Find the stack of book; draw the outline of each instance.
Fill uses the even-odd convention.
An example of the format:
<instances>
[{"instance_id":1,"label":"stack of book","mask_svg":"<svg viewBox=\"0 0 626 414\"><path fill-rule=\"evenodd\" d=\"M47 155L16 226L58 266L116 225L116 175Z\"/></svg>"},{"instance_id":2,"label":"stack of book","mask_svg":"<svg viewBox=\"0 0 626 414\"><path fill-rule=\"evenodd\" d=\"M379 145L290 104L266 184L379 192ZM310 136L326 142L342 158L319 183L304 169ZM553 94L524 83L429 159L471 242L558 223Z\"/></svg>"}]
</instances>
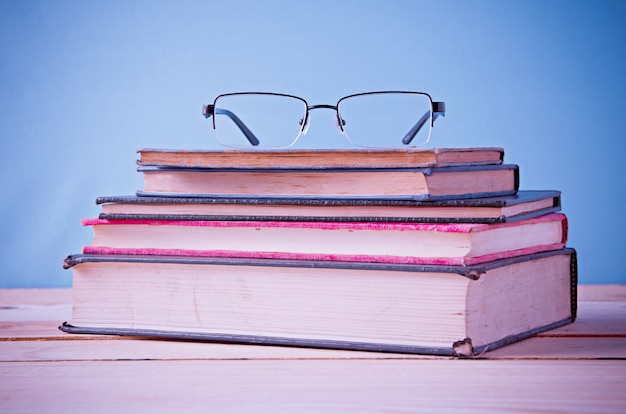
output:
<instances>
[{"instance_id":1,"label":"stack of book","mask_svg":"<svg viewBox=\"0 0 626 414\"><path fill-rule=\"evenodd\" d=\"M576 251L566 247L567 225L559 191L519 191L519 166L504 163L503 148L464 148L460 149L373 150L196 151L139 149L138 171L143 175L143 188L131 196L100 197L101 215L82 222L94 230L93 240L80 254L68 256L63 266L73 269L73 317L60 327L65 332L149 336L210 341L463 356L473 356L574 321L576 313Z\"/></svg>"}]
</instances>

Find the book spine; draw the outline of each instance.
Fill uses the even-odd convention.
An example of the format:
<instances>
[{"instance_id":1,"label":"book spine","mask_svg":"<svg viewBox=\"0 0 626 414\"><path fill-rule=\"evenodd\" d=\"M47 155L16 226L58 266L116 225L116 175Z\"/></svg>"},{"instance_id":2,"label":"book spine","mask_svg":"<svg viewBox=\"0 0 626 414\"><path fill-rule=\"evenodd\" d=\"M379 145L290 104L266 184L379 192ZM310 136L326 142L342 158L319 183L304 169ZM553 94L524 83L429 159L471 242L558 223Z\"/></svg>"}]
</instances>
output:
<instances>
[{"instance_id":1,"label":"book spine","mask_svg":"<svg viewBox=\"0 0 626 414\"><path fill-rule=\"evenodd\" d=\"M570 263L570 267L571 281L570 285L571 295L571 308L572 322L577 318L577 297L578 275L578 270L577 253L575 249L571 249Z\"/></svg>"}]
</instances>

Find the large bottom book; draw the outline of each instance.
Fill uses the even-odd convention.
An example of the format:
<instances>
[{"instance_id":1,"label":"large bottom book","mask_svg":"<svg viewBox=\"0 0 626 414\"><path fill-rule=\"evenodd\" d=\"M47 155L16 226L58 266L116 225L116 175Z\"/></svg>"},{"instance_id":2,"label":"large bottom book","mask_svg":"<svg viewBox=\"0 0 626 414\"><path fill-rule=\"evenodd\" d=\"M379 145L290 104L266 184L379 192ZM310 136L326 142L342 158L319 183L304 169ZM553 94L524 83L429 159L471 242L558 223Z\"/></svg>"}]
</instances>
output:
<instances>
[{"instance_id":1,"label":"large bottom book","mask_svg":"<svg viewBox=\"0 0 626 414\"><path fill-rule=\"evenodd\" d=\"M209 341L445 355L472 356L526 338L534 334L572 322L576 315L577 268L575 250L567 248L469 266L403 265L317 261L102 255L77 255L66 258L65 267L73 270L73 317L59 328L65 332L148 336Z\"/></svg>"}]
</instances>

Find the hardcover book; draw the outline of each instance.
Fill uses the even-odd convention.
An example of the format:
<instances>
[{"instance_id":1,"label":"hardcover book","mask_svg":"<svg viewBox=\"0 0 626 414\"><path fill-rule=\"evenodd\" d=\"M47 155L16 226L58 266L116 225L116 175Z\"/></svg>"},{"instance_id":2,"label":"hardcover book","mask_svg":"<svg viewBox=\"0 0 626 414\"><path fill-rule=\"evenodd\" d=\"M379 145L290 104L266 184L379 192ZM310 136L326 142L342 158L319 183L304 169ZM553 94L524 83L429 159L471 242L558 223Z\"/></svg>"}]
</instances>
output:
<instances>
[{"instance_id":1,"label":"hardcover book","mask_svg":"<svg viewBox=\"0 0 626 414\"><path fill-rule=\"evenodd\" d=\"M564 248L567 238L567 220L564 214L553 213L515 222L494 224L456 223L367 222L225 221L159 220L113 220L91 219L83 220L83 225L92 227L94 235L91 245L83 247L83 253L102 254L117 254L271 258L309 260L331 260L360 262L465 265L490 261L495 259Z\"/></svg>"},{"instance_id":2,"label":"hardcover book","mask_svg":"<svg viewBox=\"0 0 626 414\"><path fill-rule=\"evenodd\" d=\"M143 174L143 189L136 193L141 196L236 197L281 198L360 198L424 200L469 198L510 195L515 194L519 187L519 169L516 164L452 167L415 168L315 169L256 169L234 168L230 169L151 167L139 167L138 171Z\"/></svg>"},{"instance_id":3,"label":"hardcover book","mask_svg":"<svg viewBox=\"0 0 626 414\"><path fill-rule=\"evenodd\" d=\"M100 219L165 220L200 220L205 221L220 220L285 221L374 221L391 222L395 221L436 223L455 222L493 223L517 221L559 211L561 207L560 191L518 191L517 194L509 196L427 201L401 200L272 198L217 198L110 196L97 198L96 203L101 206Z\"/></svg>"},{"instance_id":4,"label":"hardcover book","mask_svg":"<svg viewBox=\"0 0 626 414\"><path fill-rule=\"evenodd\" d=\"M127 335L234 343L295 346L458 356L473 356L571 322L576 318L576 255L572 248L492 261L473 266L435 266L338 262L148 256L78 255L67 257L64 267L73 269L73 318L59 328L64 332Z\"/></svg>"},{"instance_id":5,"label":"hardcover book","mask_svg":"<svg viewBox=\"0 0 626 414\"><path fill-rule=\"evenodd\" d=\"M138 165L168 167L228 168L275 169L285 168L289 169L300 168L308 169L375 168L412 168L469 165L501 164L504 157L504 148L492 147L476 148L376 149L354 149L344 150L334 149L300 150L296 149L276 150L256 150L252 151L236 150L185 150L141 148L137 150L139 156Z\"/></svg>"}]
</instances>

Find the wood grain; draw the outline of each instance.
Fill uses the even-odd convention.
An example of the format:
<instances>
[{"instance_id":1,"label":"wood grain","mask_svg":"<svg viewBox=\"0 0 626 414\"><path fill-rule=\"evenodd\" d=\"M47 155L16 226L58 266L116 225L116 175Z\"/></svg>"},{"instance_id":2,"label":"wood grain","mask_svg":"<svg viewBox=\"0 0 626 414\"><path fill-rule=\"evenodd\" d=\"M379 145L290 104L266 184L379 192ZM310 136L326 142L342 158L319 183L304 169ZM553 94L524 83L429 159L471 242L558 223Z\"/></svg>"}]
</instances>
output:
<instances>
[{"instance_id":1,"label":"wood grain","mask_svg":"<svg viewBox=\"0 0 626 414\"><path fill-rule=\"evenodd\" d=\"M625 413L626 407L626 288L622 286L579 286L579 318L575 323L487 353L476 359L466 359L348 351L155 340L96 335L73 335L60 332L57 327L70 306L70 289L0 290L0 412L93 413L115 412L156 413L218 412L223 413L401 413L430 412L497 413L506 412L529 413Z\"/></svg>"},{"instance_id":2,"label":"wood grain","mask_svg":"<svg viewBox=\"0 0 626 414\"><path fill-rule=\"evenodd\" d=\"M624 394L626 365L625 361L536 361L400 360L276 360L190 361L153 361L31 362L27 363L9 362L1 364L3 380L0 384L0 399L4 412L25 412L41 410L50 413L150 412L155 413L219 412L224 413L384 413L445 412L484 413L521 412L536 413L560 412L575 413L622 413L626 407L626 398Z\"/></svg>"},{"instance_id":3,"label":"wood grain","mask_svg":"<svg viewBox=\"0 0 626 414\"><path fill-rule=\"evenodd\" d=\"M626 285L599 285L587 284L585 285L578 285L578 298L579 302L600 301L609 301L626 302Z\"/></svg>"}]
</instances>

